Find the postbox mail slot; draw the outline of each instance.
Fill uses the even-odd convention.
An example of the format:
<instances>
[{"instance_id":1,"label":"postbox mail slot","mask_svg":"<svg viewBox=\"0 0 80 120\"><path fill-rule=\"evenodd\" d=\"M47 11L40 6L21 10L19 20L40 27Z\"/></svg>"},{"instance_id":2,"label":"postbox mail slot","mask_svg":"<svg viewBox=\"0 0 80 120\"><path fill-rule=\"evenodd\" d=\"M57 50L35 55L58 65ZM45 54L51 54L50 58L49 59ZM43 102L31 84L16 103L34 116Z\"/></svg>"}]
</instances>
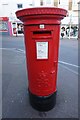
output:
<instances>
[{"instance_id":1,"label":"postbox mail slot","mask_svg":"<svg viewBox=\"0 0 80 120\"><path fill-rule=\"evenodd\" d=\"M33 38L51 38L52 36L52 31L33 31L32 39Z\"/></svg>"}]
</instances>

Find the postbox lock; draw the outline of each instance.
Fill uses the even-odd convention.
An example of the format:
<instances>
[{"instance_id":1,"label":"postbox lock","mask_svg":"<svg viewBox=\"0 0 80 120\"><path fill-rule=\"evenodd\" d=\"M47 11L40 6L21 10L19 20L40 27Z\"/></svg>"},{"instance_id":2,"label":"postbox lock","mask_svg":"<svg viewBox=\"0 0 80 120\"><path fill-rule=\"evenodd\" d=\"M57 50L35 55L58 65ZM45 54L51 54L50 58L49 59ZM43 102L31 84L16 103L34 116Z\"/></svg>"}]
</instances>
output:
<instances>
[{"instance_id":1,"label":"postbox lock","mask_svg":"<svg viewBox=\"0 0 80 120\"><path fill-rule=\"evenodd\" d=\"M39 27L40 29L44 29L45 27L45 25L44 24L40 24Z\"/></svg>"}]
</instances>

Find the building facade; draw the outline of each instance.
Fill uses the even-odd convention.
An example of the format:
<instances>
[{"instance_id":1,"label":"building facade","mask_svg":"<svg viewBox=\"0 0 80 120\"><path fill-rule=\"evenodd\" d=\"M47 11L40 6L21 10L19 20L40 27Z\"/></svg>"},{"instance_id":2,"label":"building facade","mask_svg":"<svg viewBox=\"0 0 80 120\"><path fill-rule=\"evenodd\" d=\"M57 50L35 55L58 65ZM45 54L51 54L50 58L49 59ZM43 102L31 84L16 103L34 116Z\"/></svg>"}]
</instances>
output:
<instances>
[{"instance_id":1,"label":"building facade","mask_svg":"<svg viewBox=\"0 0 80 120\"><path fill-rule=\"evenodd\" d=\"M66 18L65 19L61 21L61 32L64 32L64 37L68 37L69 38L73 37L77 37L78 33L78 4L79 0L0 0L0 18L8 17L7 18L9 19L8 23L9 21L8 29L10 29L9 33L10 31L9 35L13 35L16 36L16 34L19 35L23 35L23 26L21 22L22 21L19 21L16 17L15 12L18 10L26 8L34 7L47 6L47 7L51 6L63 8L67 10L68 10L68 14ZM0 19L0 31L4 32L5 33L3 30L2 30L4 25L1 23L5 23L4 22L4 18L3 21L3 22Z\"/></svg>"},{"instance_id":2,"label":"building facade","mask_svg":"<svg viewBox=\"0 0 80 120\"><path fill-rule=\"evenodd\" d=\"M79 27L78 36L78 40L80 40L80 0L78 3L78 19Z\"/></svg>"}]
</instances>

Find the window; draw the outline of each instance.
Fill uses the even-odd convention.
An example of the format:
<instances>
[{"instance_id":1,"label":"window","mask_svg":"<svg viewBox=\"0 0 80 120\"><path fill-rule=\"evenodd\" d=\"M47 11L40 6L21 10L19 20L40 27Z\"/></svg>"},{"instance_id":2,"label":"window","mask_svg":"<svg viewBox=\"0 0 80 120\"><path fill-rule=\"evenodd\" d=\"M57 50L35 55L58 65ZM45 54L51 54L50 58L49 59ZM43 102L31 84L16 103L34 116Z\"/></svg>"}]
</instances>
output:
<instances>
[{"instance_id":1,"label":"window","mask_svg":"<svg viewBox=\"0 0 80 120\"><path fill-rule=\"evenodd\" d=\"M72 0L69 0L69 5L68 10L72 10Z\"/></svg>"},{"instance_id":2,"label":"window","mask_svg":"<svg viewBox=\"0 0 80 120\"><path fill-rule=\"evenodd\" d=\"M2 32L8 31L8 29L7 22L3 21L0 21L0 31L4 31Z\"/></svg>"},{"instance_id":3,"label":"window","mask_svg":"<svg viewBox=\"0 0 80 120\"><path fill-rule=\"evenodd\" d=\"M40 0L40 4L42 7L43 3L43 0Z\"/></svg>"},{"instance_id":4,"label":"window","mask_svg":"<svg viewBox=\"0 0 80 120\"><path fill-rule=\"evenodd\" d=\"M18 9L19 8L23 8L23 5L21 4L17 4Z\"/></svg>"},{"instance_id":5,"label":"window","mask_svg":"<svg viewBox=\"0 0 80 120\"><path fill-rule=\"evenodd\" d=\"M34 4L34 0L28 0L28 1L29 6L34 6L35 2Z\"/></svg>"},{"instance_id":6,"label":"window","mask_svg":"<svg viewBox=\"0 0 80 120\"><path fill-rule=\"evenodd\" d=\"M54 6L58 7L58 0L54 0Z\"/></svg>"}]
</instances>

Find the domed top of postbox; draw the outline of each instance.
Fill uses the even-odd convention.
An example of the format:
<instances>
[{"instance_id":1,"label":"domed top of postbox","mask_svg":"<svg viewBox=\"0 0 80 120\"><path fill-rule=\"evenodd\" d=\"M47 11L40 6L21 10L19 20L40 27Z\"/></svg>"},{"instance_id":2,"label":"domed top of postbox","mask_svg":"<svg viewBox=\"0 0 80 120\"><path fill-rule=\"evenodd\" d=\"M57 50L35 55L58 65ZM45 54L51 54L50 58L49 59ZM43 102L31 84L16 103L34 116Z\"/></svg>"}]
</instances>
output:
<instances>
[{"instance_id":1,"label":"domed top of postbox","mask_svg":"<svg viewBox=\"0 0 80 120\"><path fill-rule=\"evenodd\" d=\"M46 18L44 19L50 18L54 19L59 20L59 21L65 17L66 17L67 13L67 10L61 8L51 7L38 7L34 8L28 8L17 11L16 14L17 18L21 20L22 22L26 22L28 20L33 19Z\"/></svg>"}]
</instances>

